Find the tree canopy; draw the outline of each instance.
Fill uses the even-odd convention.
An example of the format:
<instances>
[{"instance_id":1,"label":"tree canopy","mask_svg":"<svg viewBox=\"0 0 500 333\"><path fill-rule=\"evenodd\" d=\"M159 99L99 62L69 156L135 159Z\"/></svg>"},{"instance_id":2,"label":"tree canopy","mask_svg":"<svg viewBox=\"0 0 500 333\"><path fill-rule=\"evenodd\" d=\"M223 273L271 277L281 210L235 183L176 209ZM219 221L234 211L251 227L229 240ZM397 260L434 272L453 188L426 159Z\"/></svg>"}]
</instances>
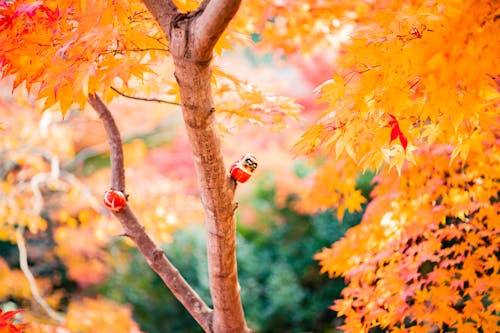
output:
<instances>
[{"instance_id":1,"label":"tree canopy","mask_svg":"<svg viewBox=\"0 0 500 333\"><path fill-rule=\"evenodd\" d=\"M300 214L332 209L338 218L366 207L361 223L347 231L345 237L315 254L323 272L332 277L344 276L348 285L331 308L344 318L343 332L366 332L377 329L393 332L493 332L499 330L500 294L500 150L500 72L500 3L494 0L436 1L250 1L138 1L108 0L64 1L0 1L0 76L12 82L13 90L26 90L35 101L29 107L58 112L71 119L71 110L95 109L103 123L111 146L111 176L111 188L125 192L123 149L131 156L144 156L147 147L135 140L122 146L116 121L140 113L139 119L155 116L153 111L111 112L112 106L127 97L146 100L165 110L182 109L189 145L195 158L174 168L195 164L189 175L198 179L203 208L198 206L191 186L181 193L168 189L168 200L154 199L155 215L139 197L130 196L130 206L145 216L136 217L128 207L115 215L147 260L206 331L248 331L239 300L235 256L235 183L226 173L218 134L232 135L252 124L286 132L295 121L302 125L302 134L290 148L297 157L308 160L312 171L301 179L280 166L274 170L282 199L294 195L300 199L292 205ZM53 128L42 137L27 136L37 116L27 114L23 119L27 133L4 129L5 160L13 163L2 171L5 200L0 203L0 238L23 245L26 228L33 236L52 229L50 221L59 221L54 239L81 239L83 244L66 242L58 254L73 270L77 266L72 253L84 253L85 242L92 242L99 254L105 241L93 232L103 222L102 209L79 179L58 164L60 156L75 157L74 146L60 139L65 134ZM276 61L284 61L303 71L302 76L313 81L326 70L330 77L311 92L317 104L300 106L293 99L260 89L220 66L229 50L245 47L259 53L271 52ZM155 244L164 241L194 215L198 219L204 209L205 216L213 311L182 281ZM107 307L107 299L83 299L66 307L65 328L86 331L72 313ZM27 103L16 94L0 104L5 115L24 111ZM359 175L368 171L376 173L371 200L367 200L359 186ZM114 313L127 330L136 329L125 308ZM86 192L87 204L68 211L74 197ZM48 204L60 209L57 216L43 216ZM300 66L312 58L319 72ZM14 289L23 298L32 285ZM106 268L96 260L94 270L105 274ZM18 272L5 267L10 282ZM71 237L76 225L86 231ZM56 294L48 302L58 307ZM66 202L59 200L58 193L65 193ZM27 148L26 142L45 149ZM113 235L119 226L106 231ZM154 222L160 216L166 223ZM151 239L154 230L161 231Z\"/></svg>"}]
</instances>

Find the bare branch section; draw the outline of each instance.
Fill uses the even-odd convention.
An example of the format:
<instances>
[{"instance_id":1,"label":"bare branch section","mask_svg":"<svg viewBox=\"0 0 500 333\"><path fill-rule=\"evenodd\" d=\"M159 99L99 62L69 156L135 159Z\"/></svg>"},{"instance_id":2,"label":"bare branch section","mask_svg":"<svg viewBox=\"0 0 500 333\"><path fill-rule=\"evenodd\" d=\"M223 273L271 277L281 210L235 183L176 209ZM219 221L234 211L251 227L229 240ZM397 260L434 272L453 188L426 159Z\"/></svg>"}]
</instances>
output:
<instances>
[{"instance_id":1,"label":"bare branch section","mask_svg":"<svg viewBox=\"0 0 500 333\"><path fill-rule=\"evenodd\" d=\"M186 281L175 267L168 259L160 248L156 245L135 216L128 205L122 211L113 213L121 223L125 231L125 234L132 239L150 266L161 278L174 295L184 306L192 316L206 332L212 332L212 311ZM125 187L124 180L123 150L119 131L111 113L107 107L97 95L88 95L89 104L95 109L104 125L110 144L110 156L112 167L112 187L123 191Z\"/></svg>"},{"instance_id":2,"label":"bare branch section","mask_svg":"<svg viewBox=\"0 0 500 333\"><path fill-rule=\"evenodd\" d=\"M28 280L31 292L35 300L44 310L50 317L56 321L61 324L65 322L65 318L53 310L42 297L38 289L36 281L29 267L28 263L28 259L26 246L24 237L23 235L24 231L24 227L18 227L16 231L16 238L19 254L20 267L22 271Z\"/></svg>"},{"instance_id":3,"label":"bare branch section","mask_svg":"<svg viewBox=\"0 0 500 333\"><path fill-rule=\"evenodd\" d=\"M209 61L212 57L213 49L216 43L238 10L241 2L241 0L210 0L206 5L201 15L193 22L194 38L194 54L198 61Z\"/></svg>"},{"instance_id":4,"label":"bare branch section","mask_svg":"<svg viewBox=\"0 0 500 333\"><path fill-rule=\"evenodd\" d=\"M89 103L98 114L105 128L106 134L107 132L110 148L110 159L112 175L111 188L125 193L125 180L124 169L123 146L119 130L110 111L98 96L89 94L88 99Z\"/></svg>"}]
</instances>

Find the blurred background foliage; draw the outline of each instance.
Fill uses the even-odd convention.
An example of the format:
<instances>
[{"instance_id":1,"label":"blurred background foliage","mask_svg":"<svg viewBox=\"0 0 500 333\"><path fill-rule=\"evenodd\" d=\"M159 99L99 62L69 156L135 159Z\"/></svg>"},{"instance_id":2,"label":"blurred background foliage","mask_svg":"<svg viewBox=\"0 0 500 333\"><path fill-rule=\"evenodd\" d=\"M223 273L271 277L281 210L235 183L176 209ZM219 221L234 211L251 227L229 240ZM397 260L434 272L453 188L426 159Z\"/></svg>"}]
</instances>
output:
<instances>
[{"instance_id":1,"label":"blurred background foliage","mask_svg":"<svg viewBox=\"0 0 500 333\"><path fill-rule=\"evenodd\" d=\"M250 223L242 223L241 212L237 213L238 221L238 260L240 285L245 312L250 326L258 332L336 332L335 328L342 322L329 307L345 286L342 278L330 279L324 274L320 274L319 267L313 256L317 251L341 238L349 228L360 222L363 212L346 215L341 223L337 220L335 212L327 211L311 215L298 213L293 208L296 198L291 194L282 205L277 205L275 175L271 172L265 172L255 179L256 185L255 190L241 202L241 206L249 206L256 214ZM52 289L64 291L60 304L67 306L70 298L77 294L81 297L97 297L101 295L118 303L131 305L133 317L142 331L150 333L171 332L189 333L201 332L200 328L152 270L148 266L139 252L122 237L115 237L105 250L110 254L111 271L103 283L90 285L83 289L78 287L78 281L72 280L63 262L56 256L49 262L33 256L30 265L36 276L53 278ZM168 256L187 280L205 301L209 302L209 286L203 225L195 224L175 232L173 241L163 247ZM0 242L0 249L3 258L13 269L18 268L18 251L16 246L8 242ZM368 172L358 178L358 187L367 198L373 186L372 182L373 174ZM49 249L55 245L49 229L44 237L29 240L32 246ZM292 166L294 171L300 179L310 173L308 165L299 161ZM22 307L24 302L14 298L9 299Z\"/></svg>"},{"instance_id":2,"label":"blurred background foliage","mask_svg":"<svg viewBox=\"0 0 500 333\"><path fill-rule=\"evenodd\" d=\"M331 211L310 215L299 214L291 208L294 198L290 196L285 206L277 207L275 203L275 185L272 176L269 172L259 179L256 192L244 203L251 205L257 213L256 221L251 225L238 224L238 254L239 276L244 307L249 325L258 332L334 332L340 321L334 312L328 309L333 299L338 298L344 286L343 278L331 279L320 273L318 263L311 258L317 251L342 237L348 228L361 222L362 213L347 214L341 223ZM135 319L144 331L151 333L170 332L201 332L199 327L182 306L163 285L159 277L152 272L136 249L128 246L122 241L115 241L109 249L115 259L114 274L94 291L116 301L133 305ZM178 231L174 234L175 241L165 246L164 250L186 279L205 300L209 302L209 287L203 227L198 225ZM358 179L359 187L368 198L372 186L371 180L374 175L368 172ZM304 172L299 166L297 172Z\"/></svg>"},{"instance_id":3,"label":"blurred background foliage","mask_svg":"<svg viewBox=\"0 0 500 333\"><path fill-rule=\"evenodd\" d=\"M92 114L72 109L63 121L49 113L33 116L33 105L29 104L8 115L25 116L30 135L20 139L19 146L32 145L41 151L49 141L58 149L63 141L71 152L60 161L63 174L72 174L82 180L81 188L71 193L73 185L41 186L45 204L39 214L46 222L46 229L26 234L29 266L49 303L59 311L73 311L67 318L94 318L81 312L82 306L100 313L108 306L110 313L129 309L143 332L201 332L198 326L126 238L118 236L121 230L116 220L100 212L100 208L86 192L100 193L109 181L109 155L102 143L105 139ZM321 272L313 255L342 237L348 228L359 223L363 213L346 214L342 222L337 221L335 210L309 214L297 212L297 180L305 180L323 160L310 163L302 159L293 159L285 148L288 140L296 140L293 130L287 137L280 134L262 133L261 128L253 128L228 139L225 154L230 159L246 151L256 151L262 164L251 183L238 188L238 264L242 298L249 325L257 332L334 332L341 321L329 307L345 286L343 279L330 279ZM141 212L142 221L159 243L163 243L167 255L202 298L209 302L209 286L203 225L193 168L187 141L179 132L179 112L167 114L152 108L148 124L136 129L135 105L129 101L113 105L123 115L117 118L123 128L130 175L128 187L136 209ZM28 283L20 271L18 246L3 238L0 242L0 306L4 309L26 308L26 321L44 323L43 312L33 300ZM4 184L18 185L32 180L32 174L11 173L12 157L1 155ZM368 172L358 178L358 187L367 199L372 188L373 173ZM50 159L36 164L16 160L20 170L50 170ZM63 132L64 141L38 136L39 125L48 119L51 136ZM16 128L8 129L1 134L5 140L16 134ZM50 158L61 155L56 148L42 152ZM105 302L102 296L121 305ZM17 145L11 145L10 149L15 152ZM169 180L158 180L167 175Z\"/></svg>"}]
</instances>

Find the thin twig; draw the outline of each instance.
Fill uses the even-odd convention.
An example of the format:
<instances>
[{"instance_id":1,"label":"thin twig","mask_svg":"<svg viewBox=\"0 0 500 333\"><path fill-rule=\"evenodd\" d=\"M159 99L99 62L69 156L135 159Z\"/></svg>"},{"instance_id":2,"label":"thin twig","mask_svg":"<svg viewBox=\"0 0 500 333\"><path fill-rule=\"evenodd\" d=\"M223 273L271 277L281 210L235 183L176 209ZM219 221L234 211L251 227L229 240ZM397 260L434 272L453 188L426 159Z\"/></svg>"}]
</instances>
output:
<instances>
[{"instance_id":1,"label":"thin twig","mask_svg":"<svg viewBox=\"0 0 500 333\"><path fill-rule=\"evenodd\" d=\"M151 98L140 97L128 95L122 92L116 88L112 86L110 88L117 93L122 96L128 98L136 100L151 102L163 103L172 105L181 106L181 104L177 102L169 101L161 99Z\"/></svg>"},{"instance_id":2,"label":"thin twig","mask_svg":"<svg viewBox=\"0 0 500 333\"><path fill-rule=\"evenodd\" d=\"M42 297L39 292L35 279L29 267L28 263L26 245L25 240L23 235L24 227L18 227L16 230L16 235L17 245L19 252L19 257L20 267L22 271L28 280L31 292L35 300L44 310L51 318L62 324L65 320L63 316L53 310Z\"/></svg>"},{"instance_id":3,"label":"thin twig","mask_svg":"<svg viewBox=\"0 0 500 333\"><path fill-rule=\"evenodd\" d=\"M111 50L107 50L103 52L100 52L99 55L110 54L123 54L127 52L141 52L158 51L169 52L168 48L136 48L132 49L123 49Z\"/></svg>"}]
</instances>

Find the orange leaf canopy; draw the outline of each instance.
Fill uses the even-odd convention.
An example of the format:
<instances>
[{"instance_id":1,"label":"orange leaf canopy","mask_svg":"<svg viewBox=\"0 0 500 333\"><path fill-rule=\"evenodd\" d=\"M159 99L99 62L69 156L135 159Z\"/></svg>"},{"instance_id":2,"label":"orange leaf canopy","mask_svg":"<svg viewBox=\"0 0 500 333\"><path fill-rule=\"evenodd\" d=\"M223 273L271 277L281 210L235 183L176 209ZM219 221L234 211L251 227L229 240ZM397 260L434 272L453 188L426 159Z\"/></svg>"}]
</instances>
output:
<instances>
[{"instance_id":1,"label":"orange leaf canopy","mask_svg":"<svg viewBox=\"0 0 500 333\"><path fill-rule=\"evenodd\" d=\"M104 0L86 1L11 1L0 0L0 67L2 76L15 75L14 88L24 82L28 90L34 89L37 98L45 98L45 109L58 102L64 114L74 101L84 106L87 95L112 84L126 85L133 76L142 78L144 73L150 71L147 65L161 53L167 52L167 45L154 22L140 1L108 1Z\"/></svg>"},{"instance_id":2,"label":"orange leaf canopy","mask_svg":"<svg viewBox=\"0 0 500 333\"><path fill-rule=\"evenodd\" d=\"M298 153L324 156L326 161L311 179L312 187L302 195L305 199L302 207L310 211L320 208L336 207L339 218L351 207L361 207L355 179L361 170L378 170L373 198L360 225L351 229L343 239L316 255L324 271L331 276L345 276L349 285L332 308L345 317L344 332L366 332L376 327L396 332L427 332L437 330L459 332L495 332L500 330L498 318L500 299L499 227L500 215L499 195L500 153L498 69L500 65L500 26L497 21L500 9L497 1L354 1L341 12L322 11L312 5L322 15L351 25L351 33L338 58L338 65L332 78L318 88L319 100L325 106L314 126L309 128L295 147ZM283 6L276 19L285 32L291 33L287 42L307 39L302 30L283 24L294 20L289 6ZM292 2L302 14L314 20L313 10ZM273 41L286 50L287 45Z\"/></svg>"},{"instance_id":3,"label":"orange leaf canopy","mask_svg":"<svg viewBox=\"0 0 500 333\"><path fill-rule=\"evenodd\" d=\"M500 282L499 239L500 203L498 199L498 180L489 178L489 174L500 174L500 147L498 140L495 144L483 144L484 157L469 160L466 164L456 161L448 168L439 168L447 164L453 150L445 146L437 146L419 151L416 155L417 166L403 168L401 178L392 174L378 176L373 200L369 205L360 225L349 230L344 238L316 255L324 271L331 276L343 275L351 282L343 292L343 299L337 300L332 309L346 315L345 332L359 332L360 327L368 328L377 326L401 329L408 325L408 332L416 332L423 327L428 330L435 326L456 328L458 332L467 332L467 327L486 332L498 331L498 305L500 301Z\"/></svg>"},{"instance_id":4,"label":"orange leaf canopy","mask_svg":"<svg viewBox=\"0 0 500 333\"><path fill-rule=\"evenodd\" d=\"M0 77L15 76L14 89L23 83L32 95L44 101L43 110L58 104L64 115L74 102L82 108L86 103L88 94L99 93L107 103L119 93L110 87L116 87L130 95L137 93L138 87L144 92L173 95L173 99L179 99L179 92L173 76L155 74L173 71L169 62L168 41L141 1L110 0L62 1L12 1L0 0ZM263 125L283 128L285 119L296 118L300 107L288 98L281 98L263 92L214 67L213 87L217 109L225 118L226 122L240 123L247 119ZM231 24L216 46L216 51L219 55L223 49L230 49L232 43L245 43L252 27L240 14ZM182 11L192 10L199 1L176 1Z\"/></svg>"},{"instance_id":5,"label":"orange leaf canopy","mask_svg":"<svg viewBox=\"0 0 500 333\"><path fill-rule=\"evenodd\" d=\"M353 1L351 6L346 6L344 16L339 12L331 16L331 20L338 18L351 25L350 37L343 47L333 77L318 88L320 95L318 101L326 106L320 115L315 126L308 129L295 148L300 153L314 152L340 158L351 158L358 168L378 170L387 167L401 169L406 161L413 162L413 152L420 147L435 143L451 144L455 147L450 159L459 158L465 159L470 152L480 150L482 140L490 140L494 137L491 128L497 126L499 97L496 79L500 66L500 44L496 36L500 36L500 26L498 22L499 7L496 1L468 1ZM295 38L303 38L299 33Z\"/></svg>"}]
</instances>

